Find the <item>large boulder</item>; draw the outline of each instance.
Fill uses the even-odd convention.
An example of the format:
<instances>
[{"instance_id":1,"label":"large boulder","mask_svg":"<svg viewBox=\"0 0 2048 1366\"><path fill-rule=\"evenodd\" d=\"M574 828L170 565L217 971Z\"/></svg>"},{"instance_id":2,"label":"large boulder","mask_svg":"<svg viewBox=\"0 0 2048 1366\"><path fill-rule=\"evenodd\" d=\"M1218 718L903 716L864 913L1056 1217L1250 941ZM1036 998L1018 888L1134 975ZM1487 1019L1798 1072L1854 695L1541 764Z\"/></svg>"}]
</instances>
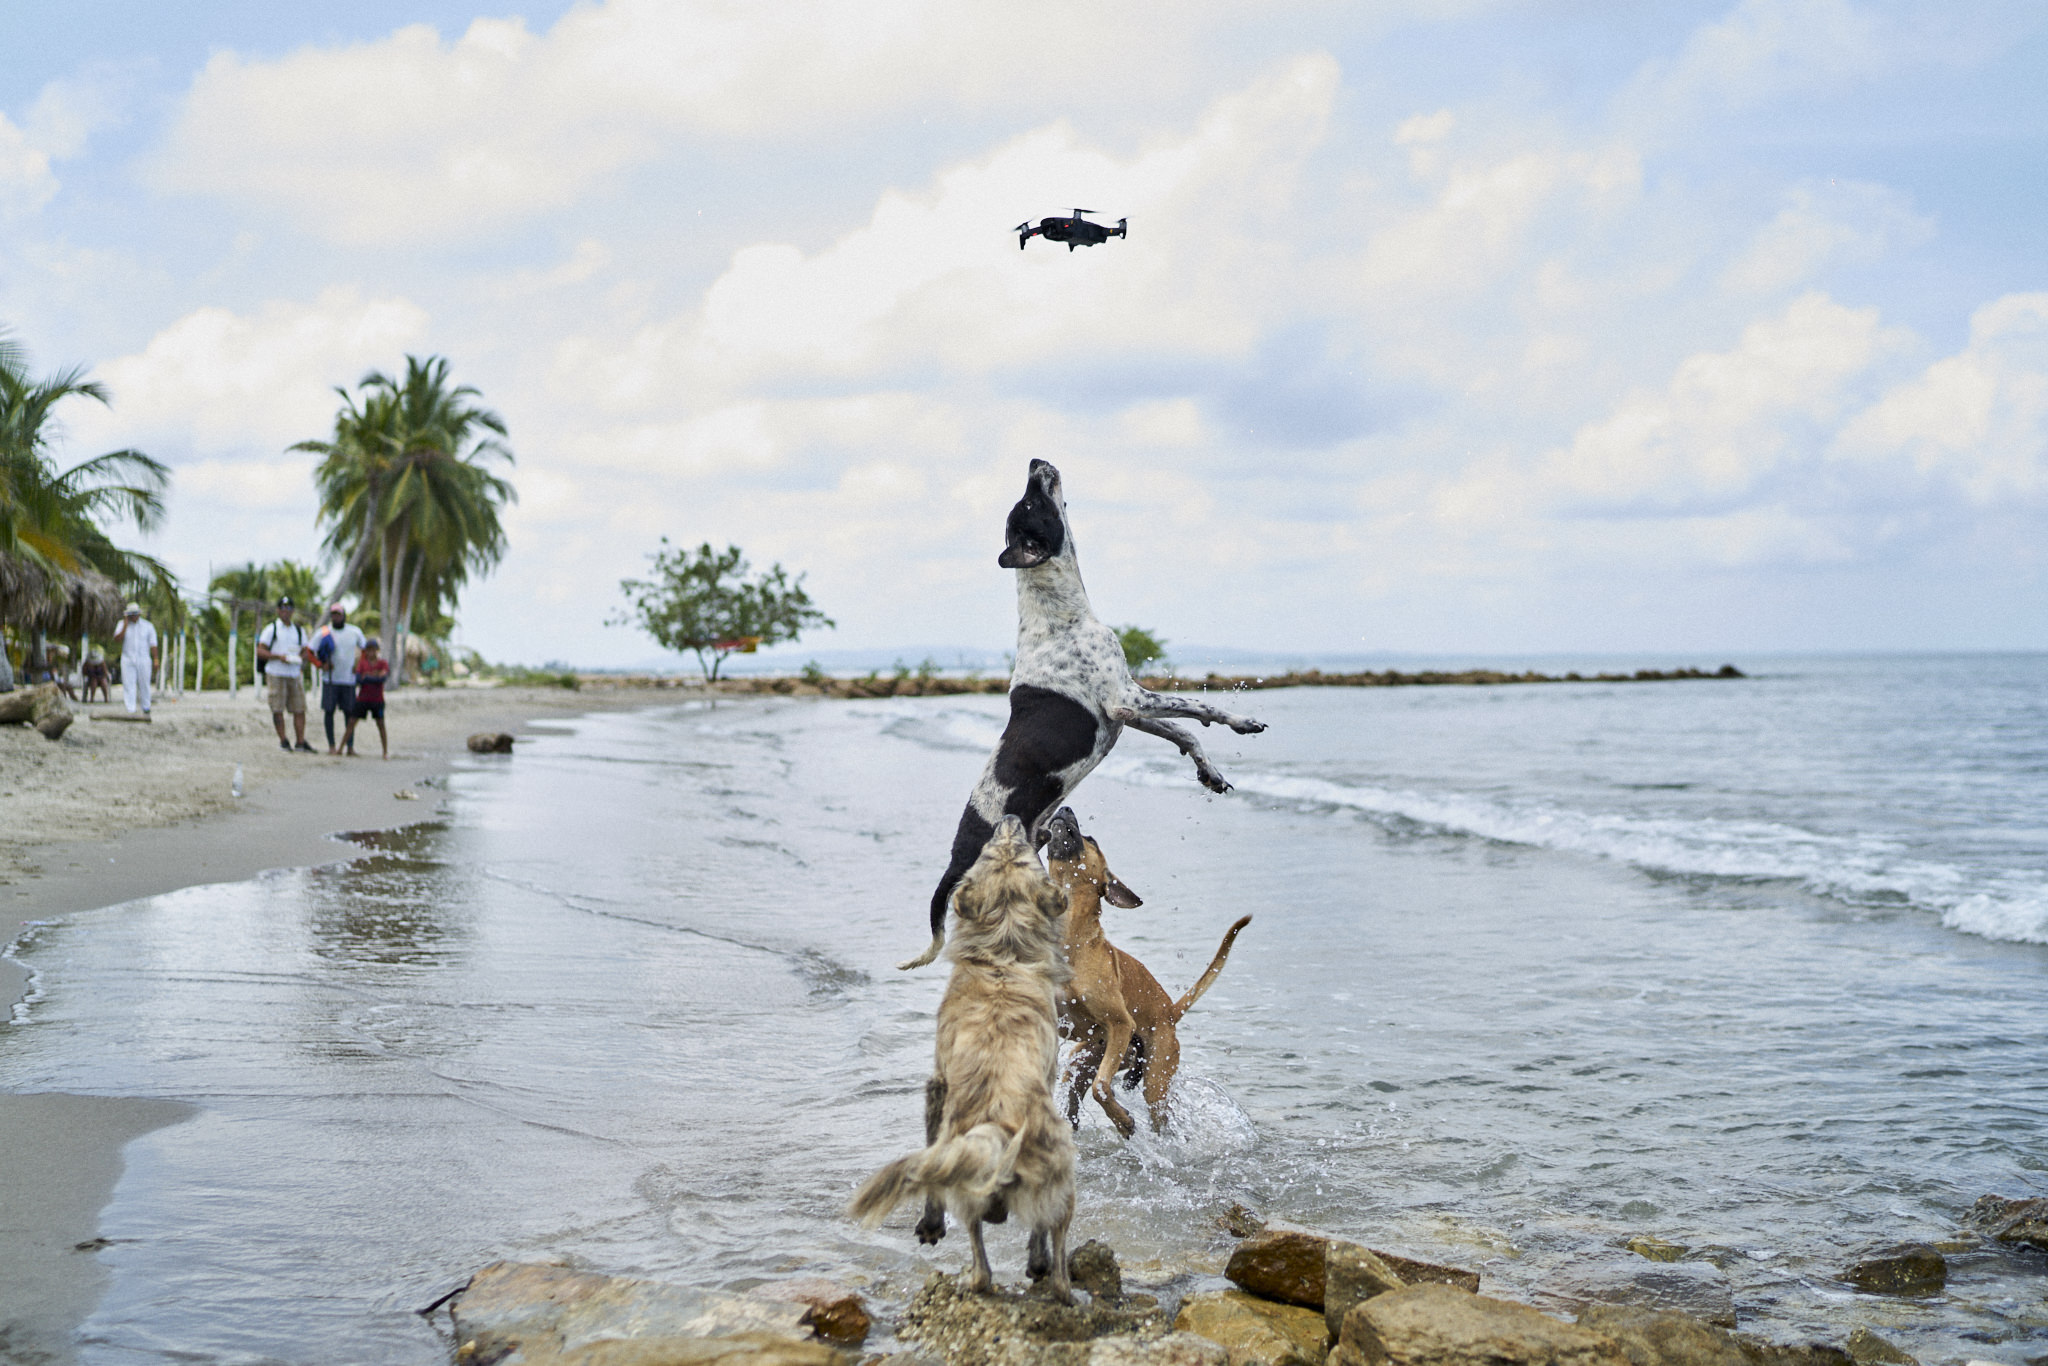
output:
<instances>
[{"instance_id":1,"label":"large boulder","mask_svg":"<svg viewBox=\"0 0 2048 1366\"><path fill-rule=\"evenodd\" d=\"M1183 1301L1173 1327L1219 1343L1227 1352L1229 1366L1323 1366L1328 1352L1328 1335L1323 1316L1314 1310L1258 1298L1235 1290L1193 1294Z\"/></svg>"},{"instance_id":2,"label":"large boulder","mask_svg":"<svg viewBox=\"0 0 2048 1366\"><path fill-rule=\"evenodd\" d=\"M1104 1366L1111 1362L1140 1366L1165 1366L1198 1360L1224 1366L1224 1352L1190 1340L1188 1334L1169 1334L1169 1325L1156 1305L1113 1305L1092 1296L1074 1305L1060 1305L1039 1291L1017 1292L999 1289L989 1295L970 1291L951 1273L936 1273L928 1278L905 1312L896 1334L919 1350L955 1366Z\"/></svg>"},{"instance_id":3,"label":"large boulder","mask_svg":"<svg viewBox=\"0 0 2048 1366\"><path fill-rule=\"evenodd\" d=\"M1442 1284L1410 1285L1360 1302L1346 1315L1336 1350L1329 1357L1329 1366L1631 1366L1620 1347L1608 1336L1552 1318L1527 1306L1480 1296Z\"/></svg>"},{"instance_id":4,"label":"large boulder","mask_svg":"<svg viewBox=\"0 0 2048 1366\"><path fill-rule=\"evenodd\" d=\"M1946 1286L1946 1261L1938 1250L1926 1243L1905 1243L1879 1249L1858 1260L1844 1272L1843 1279L1859 1290L1870 1293L1916 1296L1939 1294Z\"/></svg>"},{"instance_id":5,"label":"large boulder","mask_svg":"<svg viewBox=\"0 0 2048 1366\"><path fill-rule=\"evenodd\" d=\"M1310 1308L1324 1308L1328 1250L1344 1240L1277 1223L1245 1237L1226 1264L1225 1275L1243 1289L1262 1297ZM1405 1284L1429 1283L1450 1284L1476 1294L1481 1282L1477 1273L1421 1261L1378 1249L1367 1249Z\"/></svg>"},{"instance_id":6,"label":"large boulder","mask_svg":"<svg viewBox=\"0 0 2048 1366\"><path fill-rule=\"evenodd\" d=\"M2048 1197L2016 1199L1987 1194L1980 1198L1966 1216L1966 1222L1983 1229L1996 1241L2022 1244L2048 1252Z\"/></svg>"},{"instance_id":7,"label":"large boulder","mask_svg":"<svg viewBox=\"0 0 2048 1366\"><path fill-rule=\"evenodd\" d=\"M1345 1314L1359 1302L1401 1287L1405 1282L1378 1254L1359 1245L1333 1240L1326 1249L1324 1302L1323 1309L1328 1339L1334 1341L1339 1335Z\"/></svg>"},{"instance_id":8,"label":"large boulder","mask_svg":"<svg viewBox=\"0 0 2048 1366\"><path fill-rule=\"evenodd\" d=\"M481 1269L451 1303L460 1366L487 1366L515 1355L521 1366L776 1366L842 1366L846 1358L806 1330L804 1306L653 1281L576 1272L560 1266L499 1262Z\"/></svg>"},{"instance_id":9,"label":"large boulder","mask_svg":"<svg viewBox=\"0 0 2048 1366\"><path fill-rule=\"evenodd\" d=\"M1719 1268L1704 1262L1648 1263L1632 1260L1617 1264L1598 1262L1573 1266L1548 1284L1539 1299L1562 1301L1576 1311L1589 1304L1606 1303L1677 1312L1732 1329L1737 1321L1729 1279Z\"/></svg>"},{"instance_id":10,"label":"large boulder","mask_svg":"<svg viewBox=\"0 0 2048 1366\"><path fill-rule=\"evenodd\" d=\"M1579 1314L1578 1326L1608 1337L1623 1351L1631 1366L1854 1366L1849 1355L1837 1348L1817 1344L1797 1345L1775 1344L1706 1324L1683 1314L1616 1305L1596 1305Z\"/></svg>"}]
</instances>

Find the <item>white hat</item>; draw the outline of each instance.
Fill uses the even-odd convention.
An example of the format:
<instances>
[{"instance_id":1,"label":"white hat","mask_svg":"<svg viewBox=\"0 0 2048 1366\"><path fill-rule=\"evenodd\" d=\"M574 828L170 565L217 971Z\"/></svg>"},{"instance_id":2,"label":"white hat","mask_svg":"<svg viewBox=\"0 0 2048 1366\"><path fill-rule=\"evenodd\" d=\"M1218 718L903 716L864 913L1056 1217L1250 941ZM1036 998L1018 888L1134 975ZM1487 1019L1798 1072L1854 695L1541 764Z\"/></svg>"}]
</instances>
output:
<instances>
[{"instance_id":1,"label":"white hat","mask_svg":"<svg viewBox=\"0 0 2048 1366\"><path fill-rule=\"evenodd\" d=\"M124 615L140 615L142 610L139 604L134 602L128 602L124 609Z\"/></svg>"}]
</instances>

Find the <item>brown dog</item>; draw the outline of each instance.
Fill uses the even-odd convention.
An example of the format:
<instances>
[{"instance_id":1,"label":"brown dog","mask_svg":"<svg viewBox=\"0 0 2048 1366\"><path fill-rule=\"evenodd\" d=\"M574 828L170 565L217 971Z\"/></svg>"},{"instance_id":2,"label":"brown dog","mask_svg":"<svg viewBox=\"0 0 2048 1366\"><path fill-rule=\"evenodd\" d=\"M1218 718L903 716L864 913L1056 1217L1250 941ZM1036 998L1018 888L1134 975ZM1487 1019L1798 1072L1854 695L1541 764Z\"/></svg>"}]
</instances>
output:
<instances>
[{"instance_id":1,"label":"brown dog","mask_svg":"<svg viewBox=\"0 0 2048 1366\"><path fill-rule=\"evenodd\" d=\"M1065 1240L1075 1201L1075 1148L1051 1094L1058 1064L1058 1003L1068 971L1060 949L1067 896L1049 881L1022 821L1005 815L950 896L956 929L945 951L955 967L938 1011L934 1074L927 1086L928 1147L877 1170L854 1196L849 1212L871 1228L903 1200L922 1193L968 1226L974 1265L968 1288L986 1292L994 1287L981 1227L1014 1214L1031 1230L1026 1270L1035 1278L1049 1273L1053 1297L1071 1303Z\"/></svg>"},{"instance_id":2,"label":"brown dog","mask_svg":"<svg viewBox=\"0 0 2048 1366\"><path fill-rule=\"evenodd\" d=\"M1101 930L1101 902L1127 909L1143 904L1109 869L1096 841L1082 834L1072 809L1063 807L1048 821L1050 876L1069 896L1064 943L1072 976L1062 1010L1069 1036L1080 1041L1067 1100L1068 1120L1078 1129L1083 1087L1089 1086L1107 1116L1125 1138L1135 1131L1135 1123L1113 1094L1112 1079L1135 1047L1127 1082L1141 1081L1155 1132L1163 1129L1168 1118L1167 1095L1179 1063L1178 1022L1211 985L1223 967L1236 936L1253 918L1244 915L1228 929L1214 958L1197 982L1177 1001L1170 998L1143 964L1110 944Z\"/></svg>"}]
</instances>

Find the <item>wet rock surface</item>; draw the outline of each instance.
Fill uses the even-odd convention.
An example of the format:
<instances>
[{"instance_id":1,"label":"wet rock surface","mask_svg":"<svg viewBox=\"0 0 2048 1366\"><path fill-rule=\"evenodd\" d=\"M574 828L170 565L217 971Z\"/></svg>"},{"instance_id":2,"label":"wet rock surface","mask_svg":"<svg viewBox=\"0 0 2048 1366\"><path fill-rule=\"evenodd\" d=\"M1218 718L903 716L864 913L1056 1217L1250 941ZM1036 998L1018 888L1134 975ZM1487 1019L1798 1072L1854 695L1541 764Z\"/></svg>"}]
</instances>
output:
<instances>
[{"instance_id":1,"label":"wet rock surface","mask_svg":"<svg viewBox=\"0 0 2048 1366\"><path fill-rule=\"evenodd\" d=\"M1068 1259L1069 1279L1076 1288L1085 1290L1098 1299L1114 1302L1122 1300L1124 1295L1120 1266L1112 1249L1105 1243L1091 1239L1070 1253Z\"/></svg>"},{"instance_id":2,"label":"wet rock surface","mask_svg":"<svg viewBox=\"0 0 2048 1366\"><path fill-rule=\"evenodd\" d=\"M1439 1283L1408 1286L1359 1303L1346 1315L1337 1347L1329 1358L1329 1366L1529 1366L1632 1366L1619 1345L1606 1335L1553 1318L1527 1306L1480 1296Z\"/></svg>"},{"instance_id":3,"label":"wet rock surface","mask_svg":"<svg viewBox=\"0 0 2048 1366\"><path fill-rule=\"evenodd\" d=\"M1905 1243L1879 1249L1861 1258L1845 1270L1842 1279L1865 1293L1919 1296L1938 1294L1945 1288L1947 1271L1945 1258L1936 1248L1924 1243Z\"/></svg>"},{"instance_id":4,"label":"wet rock surface","mask_svg":"<svg viewBox=\"0 0 2048 1366\"><path fill-rule=\"evenodd\" d=\"M821 1338L842 1346L857 1346L865 1340L872 1326L872 1318L862 1297L850 1288L823 1278L800 1278L791 1280L770 1282L753 1288L747 1292L750 1296L802 1306L805 1311L802 1324Z\"/></svg>"},{"instance_id":5,"label":"wet rock surface","mask_svg":"<svg viewBox=\"0 0 2048 1366\"><path fill-rule=\"evenodd\" d=\"M1332 1240L1319 1234L1293 1228L1267 1227L1245 1238L1229 1258L1224 1275L1242 1289L1263 1298L1320 1310L1324 1301L1327 1249Z\"/></svg>"},{"instance_id":6,"label":"wet rock surface","mask_svg":"<svg viewBox=\"0 0 2048 1366\"><path fill-rule=\"evenodd\" d=\"M1377 1253L1356 1244L1334 1240L1329 1243L1326 1253L1325 1289L1323 1309L1328 1337L1332 1342L1339 1336L1344 1315L1359 1302L1401 1287L1405 1282Z\"/></svg>"},{"instance_id":7,"label":"wet rock surface","mask_svg":"<svg viewBox=\"0 0 2048 1366\"><path fill-rule=\"evenodd\" d=\"M1845 1345L1847 1354L1859 1366L1920 1366L1918 1360L1868 1328L1859 1326L1852 1331Z\"/></svg>"},{"instance_id":8,"label":"wet rock surface","mask_svg":"<svg viewBox=\"0 0 2048 1366\"><path fill-rule=\"evenodd\" d=\"M1579 1316L1577 1326L1605 1336L1619 1347L1632 1366L1852 1366L1848 1354L1837 1348L1820 1345L1779 1345L1726 1330L1681 1314L1624 1306L1593 1306Z\"/></svg>"},{"instance_id":9,"label":"wet rock surface","mask_svg":"<svg viewBox=\"0 0 2048 1366\"><path fill-rule=\"evenodd\" d=\"M1651 1261L1673 1263L1681 1261L1690 1249L1684 1246L1648 1235L1640 1235L1628 1240L1624 1245L1627 1250Z\"/></svg>"},{"instance_id":10,"label":"wet rock surface","mask_svg":"<svg viewBox=\"0 0 2048 1366\"><path fill-rule=\"evenodd\" d=\"M1617 1304L1686 1314L1712 1324L1733 1328L1737 1320L1730 1282L1726 1274L1706 1262L1644 1263L1637 1261L1624 1264L1594 1264L1575 1267L1538 1298L1555 1299L1576 1311L1589 1304Z\"/></svg>"},{"instance_id":11,"label":"wet rock surface","mask_svg":"<svg viewBox=\"0 0 2048 1366\"><path fill-rule=\"evenodd\" d=\"M577 1272L560 1266L502 1262L484 1267L451 1302L458 1366L491 1366L508 1361L523 1366L657 1366L747 1362L765 1366L842 1366L847 1358L806 1330L803 1305L645 1280Z\"/></svg>"},{"instance_id":12,"label":"wet rock surface","mask_svg":"<svg viewBox=\"0 0 2048 1366\"><path fill-rule=\"evenodd\" d=\"M1318 1311L1261 1299L1236 1290L1195 1294L1184 1300L1174 1323L1175 1328L1210 1340L1225 1348L1230 1366L1322 1366L1328 1353L1328 1333L1324 1318Z\"/></svg>"},{"instance_id":13,"label":"wet rock surface","mask_svg":"<svg viewBox=\"0 0 2048 1366\"><path fill-rule=\"evenodd\" d=\"M987 1295L967 1291L954 1273L935 1273L913 1299L897 1329L898 1336L918 1350L955 1366L1107 1366L1111 1363L1172 1365L1182 1362L1225 1363L1223 1351L1186 1334L1171 1334L1165 1315L1155 1305L1114 1305L1093 1297L1076 1295L1081 1304L1060 1305L1044 1294L999 1289Z\"/></svg>"},{"instance_id":14,"label":"wet rock surface","mask_svg":"<svg viewBox=\"0 0 2048 1366\"><path fill-rule=\"evenodd\" d=\"M2017 1199L1987 1194L1979 1199L1965 1217L1965 1222L1983 1231L1995 1241L2028 1246L2048 1252L2048 1197Z\"/></svg>"}]
</instances>

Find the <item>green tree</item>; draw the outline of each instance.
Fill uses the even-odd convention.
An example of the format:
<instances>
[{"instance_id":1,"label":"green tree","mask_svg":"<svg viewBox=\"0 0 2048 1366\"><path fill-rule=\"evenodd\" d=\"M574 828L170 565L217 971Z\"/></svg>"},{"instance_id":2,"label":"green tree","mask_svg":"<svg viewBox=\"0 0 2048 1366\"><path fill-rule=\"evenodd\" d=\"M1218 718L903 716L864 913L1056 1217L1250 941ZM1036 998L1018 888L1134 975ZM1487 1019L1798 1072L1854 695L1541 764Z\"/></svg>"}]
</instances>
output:
<instances>
[{"instance_id":1,"label":"green tree","mask_svg":"<svg viewBox=\"0 0 2048 1366\"><path fill-rule=\"evenodd\" d=\"M716 552L708 541L693 552L671 546L665 536L653 555L650 577L620 581L631 606L613 617L609 624L639 626L666 649L693 652L707 680L717 680L724 658L733 652L798 640L804 630L835 625L808 597L801 574L791 579L779 563L750 581L749 563L737 545Z\"/></svg>"},{"instance_id":2,"label":"green tree","mask_svg":"<svg viewBox=\"0 0 2048 1366\"><path fill-rule=\"evenodd\" d=\"M360 383L357 396L338 389L342 399L331 440L300 442L292 448L321 455L315 474L326 552L343 564L334 596L350 590L377 606L397 682L405 673L405 637L418 622L451 619L456 596L472 576L494 568L506 549L500 509L516 499L516 490L490 468L494 461L513 462L502 418L475 403L475 388L450 384L447 359L409 357L402 378L371 371Z\"/></svg>"},{"instance_id":3,"label":"green tree","mask_svg":"<svg viewBox=\"0 0 2048 1366\"><path fill-rule=\"evenodd\" d=\"M169 468L138 450L111 451L62 469L50 451L53 409L74 396L107 404L107 392L80 367L40 380L31 376L25 350L11 336L0 330L0 621L30 633L29 666L42 665L47 632L76 633L112 628L124 598L156 589L175 595L175 580L161 561L117 545L106 524L126 522L146 532L160 523Z\"/></svg>"},{"instance_id":4,"label":"green tree","mask_svg":"<svg viewBox=\"0 0 2048 1366\"><path fill-rule=\"evenodd\" d=\"M1132 625L1119 629L1117 635L1128 667L1134 674L1153 661L1164 659L1166 642L1145 629Z\"/></svg>"}]
</instances>

